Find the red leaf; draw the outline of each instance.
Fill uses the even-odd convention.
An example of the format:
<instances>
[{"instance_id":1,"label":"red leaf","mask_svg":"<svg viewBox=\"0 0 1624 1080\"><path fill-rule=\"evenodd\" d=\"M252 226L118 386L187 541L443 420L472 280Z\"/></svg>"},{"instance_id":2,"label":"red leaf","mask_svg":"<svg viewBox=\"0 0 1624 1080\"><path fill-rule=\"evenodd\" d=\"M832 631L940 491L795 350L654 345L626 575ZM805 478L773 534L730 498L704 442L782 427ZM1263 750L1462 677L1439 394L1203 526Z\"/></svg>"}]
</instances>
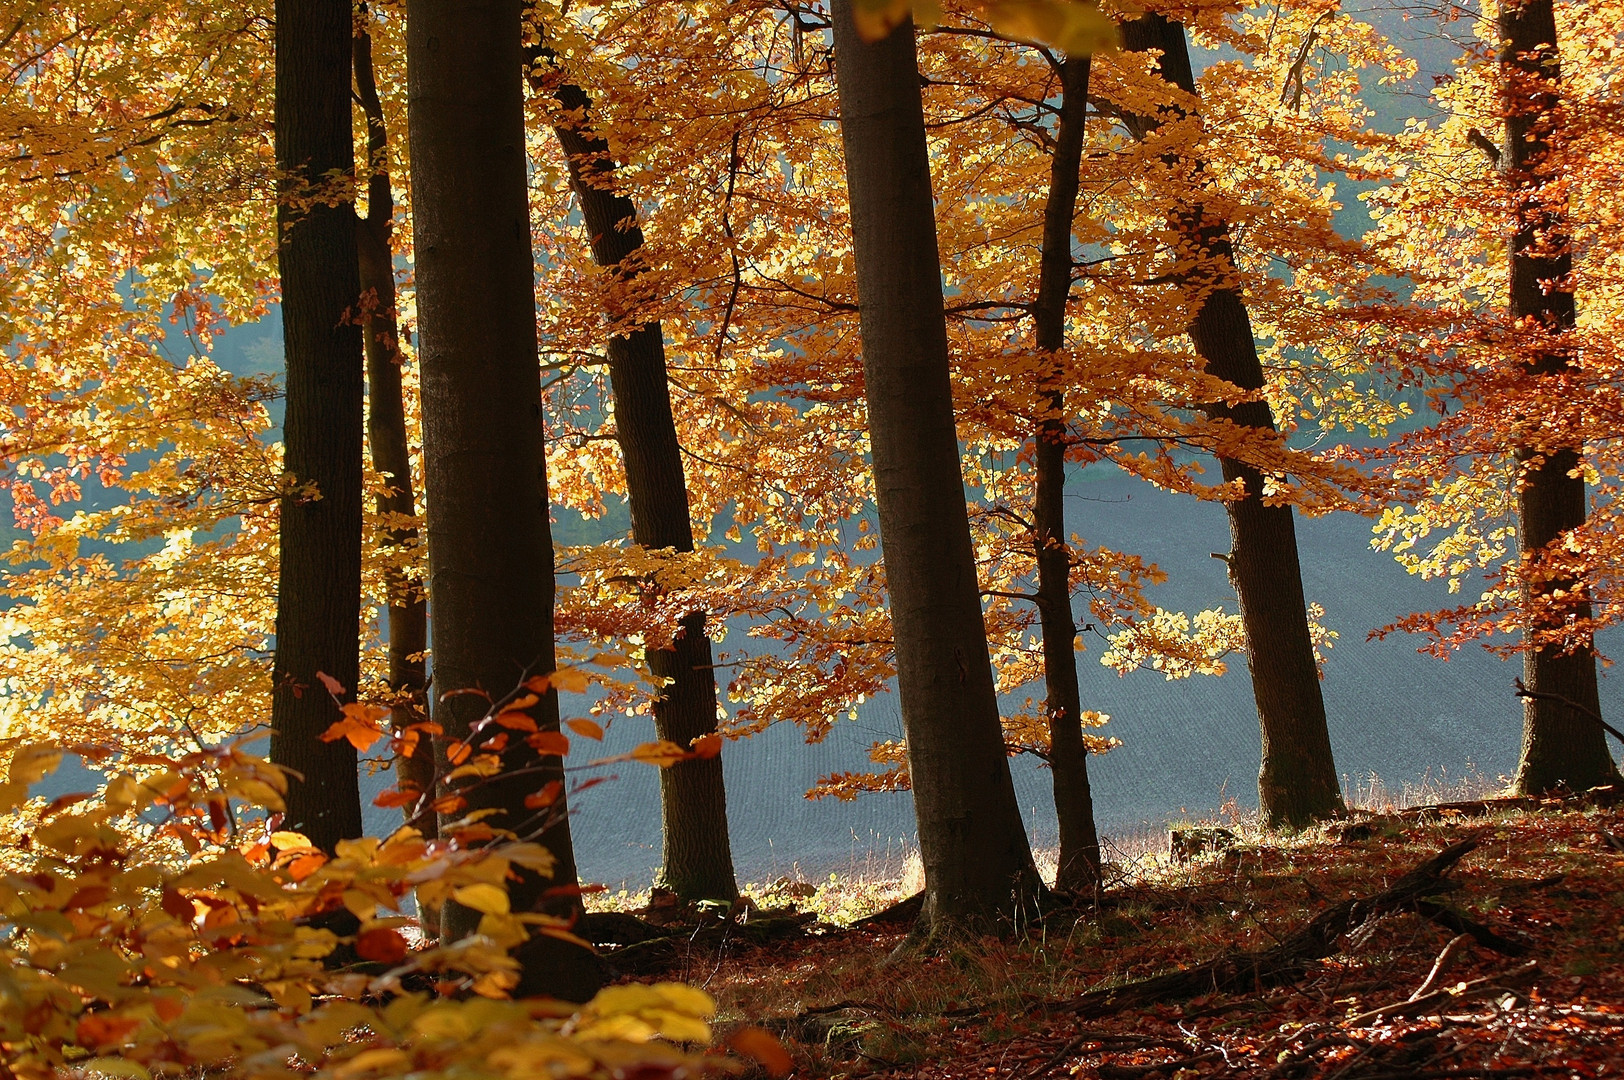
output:
<instances>
[{"instance_id":1,"label":"red leaf","mask_svg":"<svg viewBox=\"0 0 1624 1080\"><path fill-rule=\"evenodd\" d=\"M190 922L194 919L196 912L193 902L174 889L165 887L162 892L161 909L175 918L184 922Z\"/></svg>"},{"instance_id":2,"label":"red leaf","mask_svg":"<svg viewBox=\"0 0 1624 1080\"><path fill-rule=\"evenodd\" d=\"M364 959L392 965L400 963L407 955L407 945L405 939L396 930L388 928L381 928L362 932L356 939L356 953Z\"/></svg>"}]
</instances>

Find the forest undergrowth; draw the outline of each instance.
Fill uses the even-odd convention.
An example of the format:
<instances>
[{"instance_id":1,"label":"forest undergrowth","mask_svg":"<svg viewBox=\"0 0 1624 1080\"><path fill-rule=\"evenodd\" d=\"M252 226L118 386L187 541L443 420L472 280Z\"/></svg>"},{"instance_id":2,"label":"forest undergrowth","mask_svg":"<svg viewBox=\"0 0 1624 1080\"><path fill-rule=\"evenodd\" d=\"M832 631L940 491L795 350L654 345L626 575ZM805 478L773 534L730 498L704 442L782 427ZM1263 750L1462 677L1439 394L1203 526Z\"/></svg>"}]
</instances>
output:
<instances>
[{"instance_id":1,"label":"forest undergrowth","mask_svg":"<svg viewBox=\"0 0 1624 1080\"><path fill-rule=\"evenodd\" d=\"M716 995L723 1025L763 1025L785 1041L800 1076L1012 1077L1023 1080L1070 1076L1122 1080L1219 1076L1367 1080L1533 1076L1602 1077L1624 1072L1624 929L1618 885L1624 865L1624 809L1592 806L1584 809L1498 810L1480 817L1480 807L1373 814L1288 837L1242 833L1235 845L1180 863L1146 857L1117 868L1115 883L1091 904L1053 912L1011 939L975 938L935 956L906 951L907 921L848 920L863 907L884 904L904 892L901 883L805 886L782 882L759 893L746 932L688 931L685 945L641 953L650 975L681 978Z\"/></svg>"}]
</instances>

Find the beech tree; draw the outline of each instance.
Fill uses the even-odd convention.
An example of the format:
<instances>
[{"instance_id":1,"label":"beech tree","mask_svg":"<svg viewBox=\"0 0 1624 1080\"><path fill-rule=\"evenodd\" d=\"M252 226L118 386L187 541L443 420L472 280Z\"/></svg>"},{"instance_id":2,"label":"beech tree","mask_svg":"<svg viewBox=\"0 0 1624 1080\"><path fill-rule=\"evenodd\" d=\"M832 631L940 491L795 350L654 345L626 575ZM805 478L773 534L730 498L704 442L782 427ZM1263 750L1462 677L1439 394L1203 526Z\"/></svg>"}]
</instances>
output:
<instances>
[{"instance_id":1,"label":"beech tree","mask_svg":"<svg viewBox=\"0 0 1624 1080\"><path fill-rule=\"evenodd\" d=\"M1242 485L1245 495L1226 504L1233 543L1225 560L1240 603L1246 634L1246 651L1262 734L1262 762L1259 779L1261 814L1270 825L1298 827L1345 811L1333 758L1303 589L1292 507L1265 502L1265 476L1257 466L1236 457L1219 457L1224 480ZM1217 401L1204 408L1219 423L1271 433L1276 428L1269 404L1260 397L1265 383L1247 307L1232 280L1235 259L1227 223L1196 201L1176 208L1171 225L1184 263L1181 280L1192 311L1188 331L1208 373L1248 395L1237 402ZM1159 54L1154 67L1163 81L1193 99L1196 91L1183 25L1154 12L1122 24L1125 49ZM1160 116L1128 114L1128 126L1139 140L1153 140L1166 118L1183 119L1185 110L1177 104L1163 108ZM1163 159L1171 171L1187 170L1199 179L1205 165L1170 154Z\"/></svg>"},{"instance_id":2,"label":"beech tree","mask_svg":"<svg viewBox=\"0 0 1624 1080\"><path fill-rule=\"evenodd\" d=\"M382 525L381 547L396 560L384 570L387 646L386 683L393 727L399 732L427 719L427 604L422 591L398 563L411 557L418 535L402 373L392 237L394 210L387 123L376 85L371 34L364 22L358 24L353 46L355 94L365 120L367 156L367 212L357 230L367 385L367 433L373 468L383 478L384 488L377 494L376 509ZM395 763L400 786L405 791L427 792L435 785L432 740L414 738ZM436 834L434 815L423 815L408 806L404 814L428 838ZM431 936L437 929L438 910L422 908L418 915Z\"/></svg>"},{"instance_id":3,"label":"beech tree","mask_svg":"<svg viewBox=\"0 0 1624 1080\"><path fill-rule=\"evenodd\" d=\"M1071 596L1072 553L1068 542L1064 498L1067 443L1066 386L1052 377L1043 388L1053 413L1038 423L1034 443L1036 494L1032 509L1032 530L1038 573L1037 604L1042 625L1049 751L1060 842L1055 888L1065 893L1089 892L1100 883L1100 847L1094 819L1075 650L1077 631ZM1052 355L1065 347L1066 304L1074 279L1073 220L1077 212L1080 164L1085 142L1090 59L1085 56L1060 61L1061 96L1056 120L1048 196L1045 205L1038 291L1032 310L1036 348Z\"/></svg>"},{"instance_id":4,"label":"beech tree","mask_svg":"<svg viewBox=\"0 0 1624 1080\"><path fill-rule=\"evenodd\" d=\"M898 685L926 886L920 926L929 934L958 923L1014 918L1029 910L1042 892L1016 801L1000 727L959 465L929 165L911 18L903 18L882 40L865 42L853 20L851 0L832 4L836 72L856 263L872 465L895 646Z\"/></svg>"},{"instance_id":5,"label":"beech tree","mask_svg":"<svg viewBox=\"0 0 1624 1080\"><path fill-rule=\"evenodd\" d=\"M297 772L287 796L286 825L325 849L362 832L355 748L319 738L341 716L335 701L352 700L359 677L362 497L362 341L355 315L359 298L356 216L348 186L354 169L350 105L351 5L348 0L279 0L276 7L276 158L281 175L277 212L286 368L286 393L275 663L273 668L271 759Z\"/></svg>"},{"instance_id":6,"label":"beech tree","mask_svg":"<svg viewBox=\"0 0 1624 1080\"><path fill-rule=\"evenodd\" d=\"M412 0L407 9L408 96L429 560L429 591L433 612L433 716L446 732L439 753L453 758L465 752L472 725L531 678L554 670L553 609L555 589L549 520L526 177L521 0ZM467 808L497 810L494 826L543 843L555 860L551 882L529 871L508 884L512 912L567 912L580 910L569 821L563 795L536 812L524 800L548 780L563 780L557 753L523 752L505 757L509 771L468 795ZM524 946L522 990L584 1001L601 980L589 952L553 937L537 937ZM559 731L557 691L550 687L505 705L528 714L542 733ZM480 913L452 902L443 914L443 933L452 940L476 932Z\"/></svg>"},{"instance_id":7,"label":"beech tree","mask_svg":"<svg viewBox=\"0 0 1624 1080\"><path fill-rule=\"evenodd\" d=\"M1524 471L1517 488L1518 545L1524 564L1524 588L1530 593L1529 628L1523 654L1526 689L1523 739L1514 787L1533 795L1564 787L1581 791L1619 778L1602 729L1595 654L1590 632L1562 633L1565 627L1589 628L1594 625L1590 588L1548 556L1586 522L1588 511L1581 442L1562 440L1558 432L1514 451ZM1505 116L1504 143L1497 155L1512 201L1514 231L1509 246L1509 317L1529 339L1522 363L1537 381L1558 381L1575 370L1574 348L1569 342L1576 323L1572 249L1564 193L1552 184L1550 145L1560 136L1561 64L1552 0L1507 0L1499 12L1501 93Z\"/></svg>"},{"instance_id":8,"label":"beech tree","mask_svg":"<svg viewBox=\"0 0 1624 1080\"><path fill-rule=\"evenodd\" d=\"M568 173L595 262L622 287L608 293L620 309L606 312L615 331L606 343L616 440L621 450L634 542L645 549L692 553L695 549L685 474L672 407L661 322L638 321L622 300L640 271L640 253L644 243L635 205L614 188L615 165L606 140L591 127L591 97L553 68L554 54L543 48L532 51L531 78L536 90L551 93L563 115L553 129L566 157ZM687 901L719 899L731 902L739 895L731 853L722 762L719 754L681 761L661 770L662 861L654 886ZM683 614L670 648L646 650L645 657L652 674L664 683L651 704L657 737L685 748L717 733L718 703L711 643L706 631L707 611L700 607Z\"/></svg>"}]
</instances>

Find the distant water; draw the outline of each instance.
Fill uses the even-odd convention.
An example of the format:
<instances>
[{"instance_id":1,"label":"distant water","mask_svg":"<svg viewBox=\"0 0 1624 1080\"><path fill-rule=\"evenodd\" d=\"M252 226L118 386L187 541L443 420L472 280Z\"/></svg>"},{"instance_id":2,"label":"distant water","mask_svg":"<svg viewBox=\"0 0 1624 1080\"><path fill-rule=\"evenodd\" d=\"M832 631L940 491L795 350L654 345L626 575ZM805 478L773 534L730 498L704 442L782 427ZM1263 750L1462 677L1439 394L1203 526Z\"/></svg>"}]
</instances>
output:
<instances>
[{"instance_id":1,"label":"distant water","mask_svg":"<svg viewBox=\"0 0 1624 1080\"><path fill-rule=\"evenodd\" d=\"M1365 641L1368 631L1408 612L1450 602L1443 586L1410 577L1387 554L1369 550L1369 521L1351 514L1297 521L1306 593L1326 608L1325 624L1341 634L1329 655L1324 688L1337 764L1350 789L1367 786L1373 774L1389 786L1479 774L1492 780L1515 769L1521 711L1510 684L1519 669L1476 648L1446 663L1417 653L1414 638ZM1228 675L1169 681L1153 671L1120 676L1099 664L1097 648L1078 656L1085 707L1110 713L1109 732L1125 744L1091 763L1097 818L1108 836L1138 836L1178 818L1209 816L1231 797L1243 808L1255 808L1260 741L1244 658L1233 657ZM866 768L869 743L902 735L895 698L884 694L863 707L858 721L838 724L825 743L806 746L795 728L783 727L728 745L724 753L733 850L741 879L760 881L781 876L895 872L915 838L908 794L874 794L849 803L805 800L803 794L821 774ZM1169 494L1120 473L1090 469L1067 503L1070 526L1088 543L1137 552L1169 572L1170 581L1151 595L1164 608L1191 611L1218 604L1237 610L1223 564L1210 555L1230 548L1223 507ZM582 876L617 888L646 886L659 862L658 780L652 768L629 763L616 768L617 779L585 791L573 804L574 833ZM1047 771L1026 756L1013 762L1017 791L1035 845L1053 845L1056 834ZM653 737L648 720L621 717L593 758ZM1614 715L1621 705L1619 679L1603 677L1603 706ZM375 828L393 827L395 812L377 812ZM585 702L565 702L579 716Z\"/></svg>"}]
</instances>

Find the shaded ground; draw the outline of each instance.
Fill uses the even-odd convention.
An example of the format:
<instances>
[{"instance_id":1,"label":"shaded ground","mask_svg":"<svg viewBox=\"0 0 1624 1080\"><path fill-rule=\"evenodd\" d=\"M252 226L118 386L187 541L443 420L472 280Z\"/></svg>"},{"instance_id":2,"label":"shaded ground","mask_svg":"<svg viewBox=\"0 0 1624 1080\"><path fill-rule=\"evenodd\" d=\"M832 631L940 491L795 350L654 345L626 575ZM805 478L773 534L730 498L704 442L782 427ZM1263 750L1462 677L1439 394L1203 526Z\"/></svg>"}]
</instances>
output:
<instances>
[{"instance_id":1,"label":"shaded ground","mask_svg":"<svg viewBox=\"0 0 1624 1080\"><path fill-rule=\"evenodd\" d=\"M1606 1077L1624 1071L1624 810L1592 809L1418 820L1389 817L1273 842L1245 844L1184 865L1139 867L1082 916L1053 916L1013 941L971 941L950 955L886 961L905 934L902 928L842 929L801 917L799 929L740 934L688 933L657 967L708 989L721 1002L724 1025L757 1024L779 1033L794 1056L796 1075L808 1077L1097 1077L1113 1080L1231 1076L1357 1080L1532 1076ZM1101 1000L1098 992L1240 951L1280 953L1303 928L1347 900L1378 895L1419 864L1465 838L1478 841L1419 905L1366 918L1361 907L1321 958L1309 958L1274 985L1253 985L1131 1007ZM1409 1002L1462 928L1493 932L1457 942L1425 997Z\"/></svg>"}]
</instances>

